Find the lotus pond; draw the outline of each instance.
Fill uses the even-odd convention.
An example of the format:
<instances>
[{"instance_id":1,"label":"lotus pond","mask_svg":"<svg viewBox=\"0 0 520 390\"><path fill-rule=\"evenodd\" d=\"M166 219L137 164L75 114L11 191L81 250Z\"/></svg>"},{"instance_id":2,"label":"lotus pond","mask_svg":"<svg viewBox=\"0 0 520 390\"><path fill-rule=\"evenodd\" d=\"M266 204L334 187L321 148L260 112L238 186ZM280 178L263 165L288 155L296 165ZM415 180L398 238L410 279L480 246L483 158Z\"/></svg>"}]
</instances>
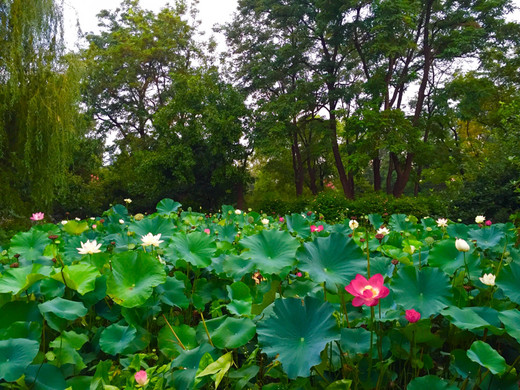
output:
<instances>
[{"instance_id":1,"label":"lotus pond","mask_svg":"<svg viewBox=\"0 0 520 390\"><path fill-rule=\"evenodd\" d=\"M30 231L17 233L0 253L0 387L15 389L225 389L425 389L518 389L520 350L520 259L517 230L513 224L493 224L478 218L478 223L468 225L442 220L393 214L386 219L374 214L330 226L312 212L273 217L223 206L220 214L210 215L181 210L181 204L167 198L158 204L156 213L130 215L125 205L116 205L99 217L51 224L37 217Z\"/></svg>"}]
</instances>

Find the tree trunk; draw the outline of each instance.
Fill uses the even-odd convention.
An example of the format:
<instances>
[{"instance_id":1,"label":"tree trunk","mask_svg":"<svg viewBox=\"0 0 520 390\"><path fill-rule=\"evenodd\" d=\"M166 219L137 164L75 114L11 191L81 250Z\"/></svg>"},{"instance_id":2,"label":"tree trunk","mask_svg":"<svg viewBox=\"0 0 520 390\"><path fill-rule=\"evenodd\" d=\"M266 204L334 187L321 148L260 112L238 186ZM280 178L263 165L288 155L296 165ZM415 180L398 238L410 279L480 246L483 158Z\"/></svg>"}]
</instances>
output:
<instances>
[{"instance_id":1,"label":"tree trunk","mask_svg":"<svg viewBox=\"0 0 520 390\"><path fill-rule=\"evenodd\" d=\"M381 160L379 156L379 155L373 159L373 170L374 190L376 192L381 190L381 180L382 182L381 175Z\"/></svg>"},{"instance_id":2,"label":"tree trunk","mask_svg":"<svg viewBox=\"0 0 520 390\"><path fill-rule=\"evenodd\" d=\"M392 174L394 169L393 166L393 162L391 157L389 157L389 163L387 175L386 180L386 190L387 194L392 194Z\"/></svg>"},{"instance_id":3,"label":"tree trunk","mask_svg":"<svg viewBox=\"0 0 520 390\"><path fill-rule=\"evenodd\" d=\"M333 109L336 105L331 105L331 110L329 124L333 155L334 156L335 164L338 173L345 197L352 199L354 198L354 192L353 179L351 180L347 177L346 173L341 157L337 140L337 129L336 116Z\"/></svg>"},{"instance_id":4,"label":"tree trunk","mask_svg":"<svg viewBox=\"0 0 520 390\"><path fill-rule=\"evenodd\" d=\"M315 195L319 192L318 191L316 183L316 169L312 165L310 157L308 155L307 162L307 168L309 176L309 187L311 191L312 194Z\"/></svg>"},{"instance_id":5,"label":"tree trunk","mask_svg":"<svg viewBox=\"0 0 520 390\"><path fill-rule=\"evenodd\" d=\"M293 137L292 152L293 165L296 195L300 197L303 193L304 177L303 166L301 158L300 148L299 147L297 133L294 128L292 132Z\"/></svg>"}]
</instances>

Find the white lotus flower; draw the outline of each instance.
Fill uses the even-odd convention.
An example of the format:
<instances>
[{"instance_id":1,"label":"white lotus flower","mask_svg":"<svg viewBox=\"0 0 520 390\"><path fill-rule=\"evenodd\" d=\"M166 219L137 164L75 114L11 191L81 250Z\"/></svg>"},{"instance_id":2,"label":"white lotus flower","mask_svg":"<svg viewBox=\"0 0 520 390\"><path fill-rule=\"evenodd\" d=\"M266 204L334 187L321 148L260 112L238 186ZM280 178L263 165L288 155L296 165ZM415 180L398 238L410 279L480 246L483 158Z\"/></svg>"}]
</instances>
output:
<instances>
[{"instance_id":1,"label":"white lotus flower","mask_svg":"<svg viewBox=\"0 0 520 390\"><path fill-rule=\"evenodd\" d=\"M352 219L349 222L349 226L351 230L354 230L359 227L359 224L356 220Z\"/></svg>"},{"instance_id":2,"label":"white lotus flower","mask_svg":"<svg viewBox=\"0 0 520 390\"><path fill-rule=\"evenodd\" d=\"M494 286L495 284L495 282L496 276L492 274L485 274L481 277L479 277L479 280L484 284L490 286Z\"/></svg>"},{"instance_id":3,"label":"white lotus flower","mask_svg":"<svg viewBox=\"0 0 520 390\"><path fill-rule=\"evenodd\" d=\"M390 233L389 229L385 227L382 227L377 230L377 234L388 235Z\"/></svg>"},{"instance_id":4,"label":"white lotus flower","mask_svg":"<svg viewBox=\"0 0 520 390\"><path fill-rule=\"evenodd\" d=\"M477 224L481 224L485 222L485 216L479 215L475 217L475 221Z\"/></svg>"},{"instance_id":5,"label":"white lotus flower","mask_svg":"<svg viewBox=\"0 0 520 390\"><path fill-rule=\"evenodd\" d=\"M126 198L125 197L124 202L128 204L132 203L132 200L130 198Z\"/></svg>"},{"instance_id":6,"label":"white lotus flower","mask_svg":"<svg viewBox=\"0 0 520 390\"><path fill-rule=\"evenodd\" d=\"M151 245L157 247L161 243L165 241L161 240L160 241L161 235L161 234L154 235L151 233L146 234L148 235L142 236L141 237L142 245L145 246L149 246Z\"/></svg>"},{"instance_id":7,"label":"white lotus flower","mask_svg":"<svg viewBox=\"0 0 520 390\"><path fill-rule=\"evenodd\" d=\"M243 212L239 209L236 209L235 212L236 215L239 215Z\"/></svg>"},{"instance_id":8,"label":"white lotus flower","mask_svg":"<svg viewBox=\"0 0 520 390\"><path fill-rule=\"evenodd\" d=\"M61 223L62 225L66 225L68 222L68 220L62 220Z\"/></svg>"},{"instance_id":9,"label":"white lotus flower","mask_svg":"<svg viewBox=\"0 0 520 390\"><path fill-rule=\"evenodd\" d=\"M448 223L448 220L444 218L440 218L436 220L437 226L441 228L446 227L447 227Z\"/></svg>"},{"instance_id":10,"label":"white lotus flower","mask_svg":"<svg viewBox=\"0 0 520 390\"><path fill-rule=\"evenodd\" d=\"M467 252L470 250L470 246L469 245L465 240L461 239L456 239L455 244L456 249L459 251L463 252Z\"/></svg>"},{"instance_id":11,"label":"white lotus flower","mask_svg":"<svg viewBox=\"0 0 520 390\"><path fill-rule=\"evenodd\" d=\"M265 218L261 220L261 222L263 225L267 225L269 224L269 220L266 218Z\"/></svg>"},{"instance_id":12,"label":"white lotus flower","mask_svg":"<svg viewBox=\"0 0 520 390\"><path fill-rule=\"evenodd\" d=\"M76 217L75 219L76 221L80 221L82 220L78 217Z\"/></svg>"},{"instance_id":13,"label":"white lotus flower","mask_svg":"<svg viewBox=\"0 0 520 390\"><path fill-rule=\"evenodd\" d=\"M126 223L125 222L123 219L119 219L119 223L122 224Z\"/></svg>"},{"instance_id":14,"label":"white lotus flower","mask_svg":"<svg viewBox=\"0 0 520 390\"><path fill-rule=\"evenodd\" d=\"M100 248L102 244L100 243L98 244L96 240L90 241L91 240L87 240L85 243L81 242L81 248L75 248L78 250L79 254L92 254L99 253L102 251L98 248Z\"/></svg>"}]
</instances>

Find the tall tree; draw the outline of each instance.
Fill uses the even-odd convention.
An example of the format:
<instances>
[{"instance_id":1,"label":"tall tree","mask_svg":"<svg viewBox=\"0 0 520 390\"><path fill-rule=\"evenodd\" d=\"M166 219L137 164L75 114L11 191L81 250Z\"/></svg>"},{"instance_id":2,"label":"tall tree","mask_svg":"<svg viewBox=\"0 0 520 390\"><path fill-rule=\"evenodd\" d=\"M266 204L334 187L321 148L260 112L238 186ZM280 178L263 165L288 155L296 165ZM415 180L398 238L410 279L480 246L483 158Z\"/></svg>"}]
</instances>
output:
<instances>
[{"instance_id":1,"label":"tall tree","mask_svg":"<svg viewBox=\"0 0 520 390\"><path fill-rule=\"evenodd\" d=\"M3 0L0 6L0 167L3 188L0 192L0 214L19 214L34 210L49 210L56 190L63 181L70 157L70 146L76 135L75 124L78 117L79 83L80 67L72 55L66 56L63 42L61 2L52 0Z\"/></svg>"}]
</instances>

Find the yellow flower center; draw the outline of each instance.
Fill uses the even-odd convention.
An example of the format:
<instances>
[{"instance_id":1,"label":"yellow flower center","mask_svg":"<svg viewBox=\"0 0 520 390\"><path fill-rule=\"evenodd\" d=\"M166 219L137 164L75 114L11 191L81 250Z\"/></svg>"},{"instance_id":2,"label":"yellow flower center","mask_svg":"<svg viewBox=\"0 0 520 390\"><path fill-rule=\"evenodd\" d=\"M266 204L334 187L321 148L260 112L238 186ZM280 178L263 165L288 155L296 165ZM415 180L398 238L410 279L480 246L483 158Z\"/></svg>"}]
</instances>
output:
<instances>
[{"instance_id":1,"label":"yellow flower center","mask_svg":"<svg viewBox=\"0 0 520 390\"><path fill-rule=\"evenodd\" d=\"M372 287L374 286L366 285L361 291L361 292L363 295L365 291L368 290L372 293L372 297L377 296L379 293L379 289Z\"/></svg>"}]
</instances>

